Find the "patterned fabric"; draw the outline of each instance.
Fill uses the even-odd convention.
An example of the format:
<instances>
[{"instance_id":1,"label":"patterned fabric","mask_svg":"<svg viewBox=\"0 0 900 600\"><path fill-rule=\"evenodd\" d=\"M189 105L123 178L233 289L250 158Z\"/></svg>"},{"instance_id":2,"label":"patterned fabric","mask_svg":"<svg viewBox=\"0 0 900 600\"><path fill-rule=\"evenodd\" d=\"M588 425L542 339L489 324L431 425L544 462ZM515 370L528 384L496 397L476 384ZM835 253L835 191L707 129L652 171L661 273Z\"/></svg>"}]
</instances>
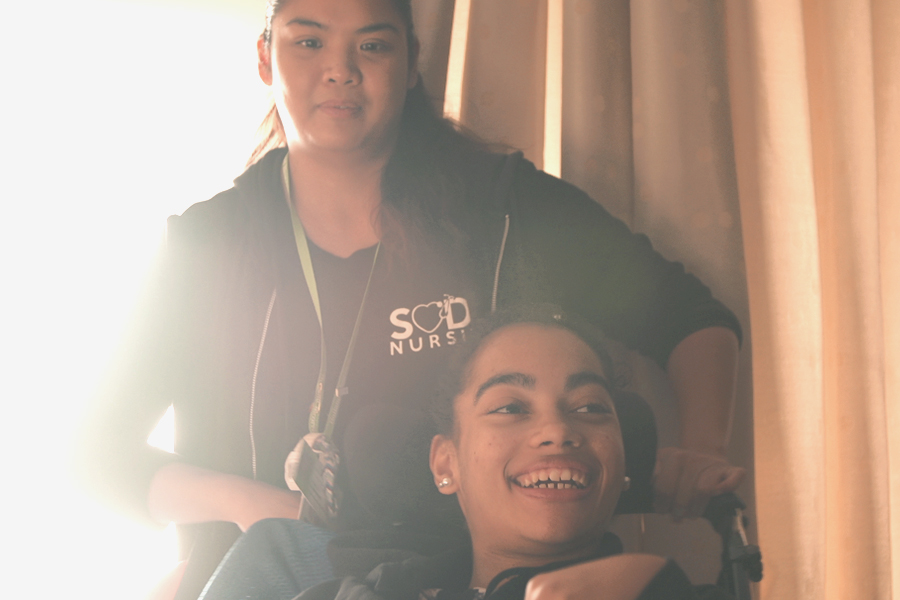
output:
<instances>
[{"instance_id":1,"label":"patterned fabric","mask_svg":"<svg viewBox=\"0 0 900 600\"><path fill-rule=\"evenodd\" d=\"M334 574L325 549L333 533L298 520L276 519L267 519L254 524L235 544L229 552L201 595L201 600L243 600L248 599L289 600L305 589L333 578Z\"/></svg>"}]
</instances>

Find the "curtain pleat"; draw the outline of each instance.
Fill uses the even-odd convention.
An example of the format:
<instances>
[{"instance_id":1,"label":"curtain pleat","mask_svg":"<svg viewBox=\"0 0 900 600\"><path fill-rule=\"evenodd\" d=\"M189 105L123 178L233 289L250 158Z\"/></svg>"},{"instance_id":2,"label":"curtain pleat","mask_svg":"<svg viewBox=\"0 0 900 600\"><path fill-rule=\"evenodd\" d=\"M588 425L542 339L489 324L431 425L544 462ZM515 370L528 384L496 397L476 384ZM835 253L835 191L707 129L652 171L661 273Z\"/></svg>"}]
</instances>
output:
<instances>
[{"instance_id":1,"label":"curtain pleat","mask_svg":"<svg viewBox=\"0 0 900 600\"><path fill-rule=\"evenodd\" d=\"M506 144L523 151L527 157L540 168L543 163L543 152L547 0L474 0L471 6L460 121L488 141Z\"/></svg>"},{"instance_id":2,"label":"curtain pleat","mask_svg":"<svg viewBox=\"0 0 900 600\"><path fill-rule=\"evenodd\" d=\"M826 534L825 584L828 598L886 598L890 592L889 565L889 528L881 526L889 520L887 487L888 472L884 398L876 166L871 6L867 0L804 2L810 114L821 275L823 319L823 393L825 424L825 454L810 460L824 461L826 496L824 523Z\"/></svg>"},{"instance_id":3,"label":"curtain pleat","mask_svg":"<svg viewBox=\"0 0 900 600\"><path fill-rule=\"evenodd\" d=\"M890 556L894 600L900 600L900 500L900 434L900 366L900 256L900 138L900 4L894 0L876 0L872 2L874 95L879 240L882 320L884 347L884 384L889 456L890 536L892 552Z\"/></svg>"},{"instance_id":4,"label":"curtain pleat","mask_svg":"<svg viewBox=\"0 0 900 600\"><path fill-rule=\"evenodd\" d=\"M563 81L564 70L563 65L563 17L564 13L563 0L547 0L545 73L544 92L543 170L556 177L561 177Z\"/></svg>"},{"instance_id":5,"label":"curtain pleat","mask_svg":"<svg viewBox=\"0 0 900 600\"><path fill-rule=\"evenodd\" d=\"M630 225L633 220L634 165L633 161L630 26L629 0L568 0L564 2L563 25L562 177L584 190L604 205L610 212Z\"/></svg>"},{"instance_id":6,"label":"curtain pleat","mask_svg":"<svg viewBox=\"0 0 900 600\"><path fill-rule=\"evenodd\" d=\"M814 458L824 454L824 425L822 401L822 319L817 230L803 39L802 8L797 2L771 2L729 3L729 31L731 39L743 43L732 47L731 83L738 173L745 244L753 343L757 508L760 545L765 550L765 573L761 589L763 598L824 598L823 582L825 489L822 464Z\"/></svg>"},{"instance_id":7,"label":"curtain pleat","mask_svg":"<svg viewBox=\"0 0 900 600\"><path fill-rule=\"evenodd\" d=\"M443 106L447 75L455 0L430 0L426 2L412 2L413 16L417 35L421 43L418 66L429 95L437 107Z\"/></svg>"}]
</instances>

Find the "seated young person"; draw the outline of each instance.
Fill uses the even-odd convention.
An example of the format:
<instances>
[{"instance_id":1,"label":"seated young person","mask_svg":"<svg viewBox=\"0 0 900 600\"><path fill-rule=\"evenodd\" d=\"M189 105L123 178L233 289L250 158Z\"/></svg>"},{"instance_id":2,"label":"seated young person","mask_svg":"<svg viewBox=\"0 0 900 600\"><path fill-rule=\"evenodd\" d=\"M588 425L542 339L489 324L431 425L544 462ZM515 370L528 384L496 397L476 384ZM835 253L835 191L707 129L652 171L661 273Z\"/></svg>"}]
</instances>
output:
<instances>
[{"instance_id":1,"label":"seated young person","mask_svg":"<svg viewBox=\"0 0 900 600\"><path fill-rule=\"evenodd\" d=\"M484 590L489 598L602 598L610 600L693 598L698 594L674 562L646 554L620 554L617 540L606 531L620 495L628 485L622 436L613 398L617 391L614 369L601 337L587 324L559 312L538 309L532 314L500 314L485 326L484 337L469 346L472 352L456 375L457 387L444 394L443 431L432 442L430 465L438 487L443 494L456 494L471 536L471 567L460 571L447 588ZM699 591L707 597L724 597L706 586ZM426 597L442 597L432 589L422 594Z\"/></svg>"},{"instance_id":2,"label":"seated young person","mask_svg":"<svg viewBox=\"0 0 900 600\"><path fill-rule=\"evenodd\" d=\"M476 328L451 367L434 409L439 433L431 442L430 466L440 493L455 496L467 522L471 543L452 551L380 565L363 578L348 577L323 583L300 593L297 600L434 599L492 599L603 598L607 600L665 600L729 597L713 586L693 587L676 564L661 557L643 554L622 554L618 539L606 531L622 491L628 487L622 433L616 410L617 385L613 366L600 335L580 319L546 306L497 314ZM269 520L260 524L261 535L270 536L280 523Z\"/></svg>"}]
</instances>

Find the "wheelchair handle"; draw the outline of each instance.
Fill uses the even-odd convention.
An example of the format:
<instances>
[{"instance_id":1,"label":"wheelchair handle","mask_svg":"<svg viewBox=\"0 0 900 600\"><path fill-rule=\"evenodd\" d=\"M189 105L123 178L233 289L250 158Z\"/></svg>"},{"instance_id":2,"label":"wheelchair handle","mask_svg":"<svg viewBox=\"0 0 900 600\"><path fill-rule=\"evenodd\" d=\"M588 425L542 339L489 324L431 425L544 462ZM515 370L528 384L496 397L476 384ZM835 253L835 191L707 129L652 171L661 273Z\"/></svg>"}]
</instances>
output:
<instances>
[{"instance_id":1,"label":"wheelchair handle","mask_svg":"<svg viewBox=\"0 0 900 600\"><path fill-rule=\"evenodd\" d=\"M758 582L762 577L762 561L759 547L748 543L746 532L747 519L743 512L747 506L734 493L727 493L715 497L710 500L703 515L722 538L722 572L719 579L719 585L731 591L737 600L751 600L749 581Z\"/></svg>"}]
</instances>

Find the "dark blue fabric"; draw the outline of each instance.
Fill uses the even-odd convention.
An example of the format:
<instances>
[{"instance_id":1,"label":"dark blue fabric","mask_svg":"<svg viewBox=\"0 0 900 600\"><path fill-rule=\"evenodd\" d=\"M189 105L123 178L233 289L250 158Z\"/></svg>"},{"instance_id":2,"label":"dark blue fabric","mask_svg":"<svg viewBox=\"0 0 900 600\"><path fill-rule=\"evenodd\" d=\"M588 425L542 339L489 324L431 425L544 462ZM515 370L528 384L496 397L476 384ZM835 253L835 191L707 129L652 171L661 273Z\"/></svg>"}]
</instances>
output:
<instances>
[{"instance_id":1,"label":"dark blue fabric","mask_svg":"<svg viewBox=\"0 0 900 600\"><path fill-rule=\"evenodd\" d=\"M335 577L326 552L327 543L334 537L333 533L298 520L280 519L266 519L255 524L239 538L220 564L203 593L200 600L290 600L305 589Z\"/></svg>"}]
</instances>

